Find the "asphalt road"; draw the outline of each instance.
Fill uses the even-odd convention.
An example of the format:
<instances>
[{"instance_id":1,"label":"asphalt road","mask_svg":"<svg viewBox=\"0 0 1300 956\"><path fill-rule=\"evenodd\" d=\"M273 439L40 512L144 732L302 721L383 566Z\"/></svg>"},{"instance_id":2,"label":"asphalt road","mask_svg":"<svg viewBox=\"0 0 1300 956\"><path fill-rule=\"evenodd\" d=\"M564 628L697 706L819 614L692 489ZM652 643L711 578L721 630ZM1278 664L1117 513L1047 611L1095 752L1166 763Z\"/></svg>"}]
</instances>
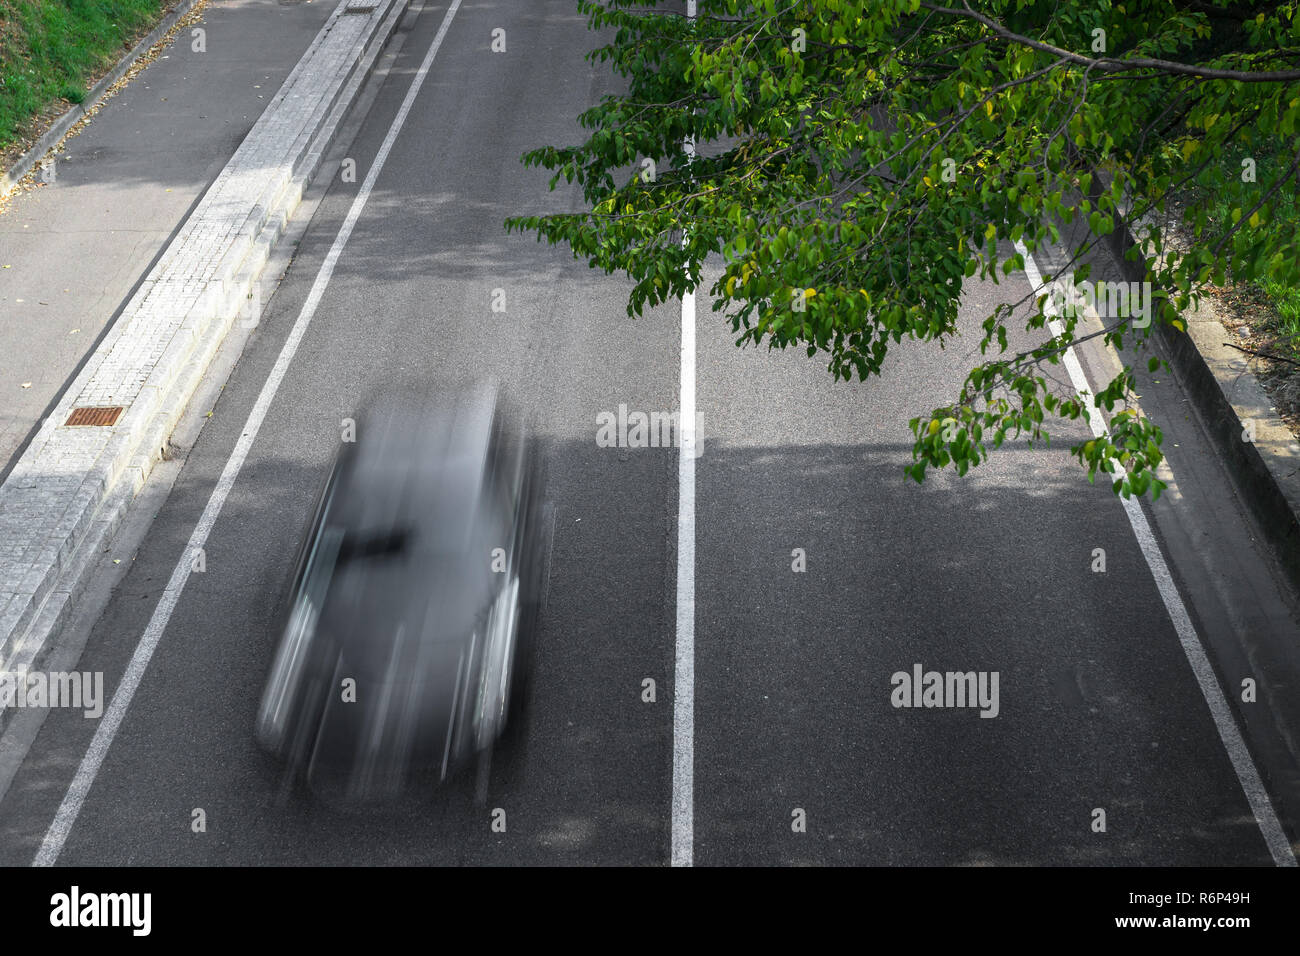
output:
<instances>
[{"instance_id":1,"label":"asphalt road","mask_svg":"<svg viewBox=\"0 0 1300 956\"><path fill-rule=\"evenodd\" d=\"M227 0L204 9L205 46L197 52L187 30L117 94L101 103L92 120L56 156L56 188L41 187L9 198L0 226L0 385L6 397L0 412L0 479L7 475L38 426L52 409L199 199L238 148L332 11L329 3L267 3L260 0Z\"/></svg>"},{"instance_id":2,"label":"asphalt road","mask_svg":"<svg viewBox=\"0 0 1300 956\"><path fill-rule=\"evenodd\" d=\"M601 448L594 439L600 411L677 409L682 315L676 303L628 320L626 279L595 274L566 253L502 231L502 219L525 210L576 210L579 197L516 161L528 147L577 140L576 116L617 86L581 59L592 42L571 0L461 6L206 546L206 571L191 577L58 860L63 864L666 864L671 846L673 746L694 750L694 857L697 864L1270 864L1274 862L1124 511L1104 485L1088 486L1068 452L1067 429L1050 450L1009 448L965 478L938 474L919 487L902 480L911 445L907 420L952 397L970 347L903 346L882 380L846 386L800 352L739 351L702 292L698 306L697 398L704 440L696 480L694 735L674 740L673 685L676 657L678 450ZM467 775L420 803L379 814L343 813L282 790L279 768L253 744L253 718L275 644L272 621L341 423L367 393L392 381L444 381L490 373L510 383L542 416L556 519L550 584L523 742L494 760L483 793ZM78 669L104 671L113 686L141 637L360 186L336 179L132 565L92 632ZM1297 634L1294 611L1172 385L1143 396L1168 414L1184 510L1205 499L1218 503L1189 517L1172 502L1156 508L1157 530L1193 616L1213 644L1266 624L1271 633ZM79 713L52 710L0 807L0 865L31 862L95 730ZM442 21L446 3L430 3L419 16L349 152L363 180ZM998 672L1000 695L995 719L970 708L906 709L891 706L891 674L923 670ZM972 329L1002 296L1029 292L1022 278L973 288L963 314ZM1227 587L1206 583L1225 562L1249 582ZM507 53L488 50L495 27L506 29ZM1096 547L1107 550L1107 573L1089 570ZM491 311L493 289L505 289L506 314ZM505 810L505 833L489 826L495 808ZM654 703L641 699L647 677L658 686ZM205 811L206 832L191 829L194 810ZM1106 810L1106 832L1094 832L1095 809Z\"/></svg>"}]
</instances>

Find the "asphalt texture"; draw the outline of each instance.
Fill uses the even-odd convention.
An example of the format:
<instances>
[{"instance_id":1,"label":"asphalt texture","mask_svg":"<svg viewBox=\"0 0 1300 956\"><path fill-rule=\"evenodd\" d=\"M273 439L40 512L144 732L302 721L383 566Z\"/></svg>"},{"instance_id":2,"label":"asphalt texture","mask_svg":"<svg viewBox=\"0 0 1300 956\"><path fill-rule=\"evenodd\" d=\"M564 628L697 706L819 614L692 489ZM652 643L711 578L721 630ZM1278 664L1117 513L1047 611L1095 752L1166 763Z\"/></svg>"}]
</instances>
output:
<instances>
[{"instance_id":1,"label":"asphalt texture","mask_svg":"<svg viewBox=\"0 0 1300 956\"><path fill-rule=\"evenodd\" d=\"M206 571L192 576L59 859L60 864L667 864L670 846L677 553L677 448L601 448L595 440L597 414L628 409L669 412L678 407L681 313L674 302L633 321L624 314L629 283L500 226L510 214L579 209L580 196L517 161L532 146L578 140L577 116L618 85L582 58L594 42L570 0L463 5L453 22L206 547ZM907 420L951 399L976 343L972 332L998 301L1030 293L1024 276L972 287L962 310L966 337L947 349L901 345L880 380L845 385L801 352L742 351L702 290L698 306L697 398L705 444L697 465L694 850L697 864L953 864L1272 865L1271 857L1123 510L1105 484L1089 485L1066 449L1085 427L1061 428L1050 449L1008 445L966 478L936 474L919 487L902 476L912 448ZM494 757L481 788L471 774L386 813L345 812L283 789L280 768L253 744L253 719L277 639L272 624L342 422L372 390L396 382L443 383L489 373L506 382L540 416L556 520L548 588L523 739ZM92 633L79 667L118 680L211 493L359 187L336 177L133 564ZM1185 599L1209 644L1297 634L1293 605L1199 432L1172 382L1143 395L1170 416L1183 503L1217 502L1189 518L1171 501L1151 509ZM52 711L0 806L0 865L30 863L95 729L79 712ZM413 22L349 153L363 180L447 8L430 2ZM892 674L923 670L998 672L998 716L983 720L977 708L898 708L891 704ZM488 49L496 27L506 29L507 53ZM1092 572L1093 548L1106 549L1107 572ZM1281 786L1276 799L1286 825L1294 809ZM506 290L506 313L491 311L494 289ZM1227 564L1250 582L1223 585ZM205 811L206 832L191 829L194 810ZM490 826L496 809L505 810L505 833Z\"/></svg>"},{"instance_id":2,"label":"asphalt texture","mask_svg":"<svg viewBox=\"0 0 1300 956\"><path fill-rule=\"evenodd\" d=\"M289 4L266 0L231 0L207 5L201 22L180 32L152 63L99 107L92 119L54 155L50 181L8 198L0 215L0 393L0 481L71 381L203 193L230 159L331 13L333 5L323 0ZM189 31L204 30L202 45Z\"/></svg>"}]
</instances>

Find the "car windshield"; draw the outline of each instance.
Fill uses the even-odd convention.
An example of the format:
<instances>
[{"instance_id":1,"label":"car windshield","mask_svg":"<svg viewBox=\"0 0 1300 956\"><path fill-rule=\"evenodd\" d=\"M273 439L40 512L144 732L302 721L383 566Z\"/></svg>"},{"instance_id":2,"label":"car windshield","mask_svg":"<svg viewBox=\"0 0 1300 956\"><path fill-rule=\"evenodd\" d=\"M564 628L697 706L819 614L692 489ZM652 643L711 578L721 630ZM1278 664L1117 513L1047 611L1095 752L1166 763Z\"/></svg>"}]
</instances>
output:
<instances>
[{"instance_id":1,"label":"car windshield","mask_svg":"<svg viewBox=\"0 0 1300 956\"><path fill-rule=\"evenodd\" d=\"M343 556L347 559L426 555L450 556L463 555L471 545L481 501L478 470L460 458L430 462L425 456L411 454L360 459L340 483L326 524L345 533Z\"/></svg>"}]
</instances>

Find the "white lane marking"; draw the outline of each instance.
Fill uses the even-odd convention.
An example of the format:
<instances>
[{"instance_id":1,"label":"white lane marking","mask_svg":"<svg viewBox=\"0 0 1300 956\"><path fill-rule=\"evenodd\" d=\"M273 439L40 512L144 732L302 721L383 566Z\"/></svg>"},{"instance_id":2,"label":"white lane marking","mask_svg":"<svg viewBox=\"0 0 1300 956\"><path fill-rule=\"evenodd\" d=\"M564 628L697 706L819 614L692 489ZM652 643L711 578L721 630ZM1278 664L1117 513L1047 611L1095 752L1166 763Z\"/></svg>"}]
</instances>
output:
<instances>
[{"instance_id":1,"label":"white lane marking","mask_svg":"<svg viewBox=\"0 0 1300 956\"><path fill-rule=\"evenodd\" d=\"M135 650L124 675L33 861L34 866L51 866L56 861L72 829L191 573L192 554L203 547L249 452L273 400L330 281L334 269L366 203L394 143L405 122L461 1L452 0L433 42L422 63L332 246L329 250L298 317L255 404L231 456Z\"/></svg>"},{"instance_id":2,"label":"white lane marking","mask_svg":"<svg viewBox=\"0 0 1300 956\"><path fill-rule=\"evenodd\" d=\"M695 335L696 331L695 296L692 290L683 296L681 314L680 410L679 493L677 549L676 630L674 688L673 757L671 843L671 866L693 866L694 679L695 569ZM686 17L693 19L696 15L696 0L686 0ZM694 141L689 136L684 143L689 162L694 155Z\"/></svg>"},{"instance_id":3,"label":"white lane marking","mask_svg":"<svg viewBox=\"0 0 1300 956\"><path fill-rule=\"evenodd\" d=\"M691 866L693 862L694 679L695 569L695 293L689 291L682 298L682 329L680 387L680 408L681 446L679 456L679 505L678 509L676 651L674 694L672 818L671 865Z\"/></svg>"},{"instance_id":4,"label":"white lane marking","mask_svg":"<svg viewBox=\"0 0 1300 956\"><path fill-rule=\"evenodd\" d=\"M1294 867L1297 861L1257 769L1236 724L1227 700L1170 573L1161 550L1136 498L1120 499L1128 519L1212 716L1219 734L1263 836L1276 865ZM1094 403L1087 379L1071 345L1064 353L1064 362L1075 390L1086 404L1093 436L1100 437L1107 431L1103 420ZM1046 289L1041 272L1032 256L1022 242L1016 241L1015 248L1024 259L1026 273L1036 296L1044 295ZM1057 337L1065 331L1058 320L1048 319L1051 330Z\"/></svg>"}]
</instances>

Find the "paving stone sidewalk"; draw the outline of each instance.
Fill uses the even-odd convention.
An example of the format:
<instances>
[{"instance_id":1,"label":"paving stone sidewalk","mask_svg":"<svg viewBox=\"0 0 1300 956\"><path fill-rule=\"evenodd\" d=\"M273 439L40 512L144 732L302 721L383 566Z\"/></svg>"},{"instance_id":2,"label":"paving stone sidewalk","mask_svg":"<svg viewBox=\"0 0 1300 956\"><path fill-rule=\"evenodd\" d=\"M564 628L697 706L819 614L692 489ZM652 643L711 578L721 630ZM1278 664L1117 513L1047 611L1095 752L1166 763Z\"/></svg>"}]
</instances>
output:
<instances>
[{"instance_id":1,"label":"paving stone sidewalk","mask_svg":"<svg viewBox=\"0 0 1300 956\"><path fill-rule=\"evenodd\" d=\"M337 5L286 80L129 301L0 486L0 669L21 670L34 666L78 593L89 558L108 538L165 448L167 439L222 339L240 313L248 314L248 294L361 83L404 10L405 0L345 0ZM108 424L68 425L76 412L89 409L109 409L90 416Z\"/></svg>"}]
</instances>

